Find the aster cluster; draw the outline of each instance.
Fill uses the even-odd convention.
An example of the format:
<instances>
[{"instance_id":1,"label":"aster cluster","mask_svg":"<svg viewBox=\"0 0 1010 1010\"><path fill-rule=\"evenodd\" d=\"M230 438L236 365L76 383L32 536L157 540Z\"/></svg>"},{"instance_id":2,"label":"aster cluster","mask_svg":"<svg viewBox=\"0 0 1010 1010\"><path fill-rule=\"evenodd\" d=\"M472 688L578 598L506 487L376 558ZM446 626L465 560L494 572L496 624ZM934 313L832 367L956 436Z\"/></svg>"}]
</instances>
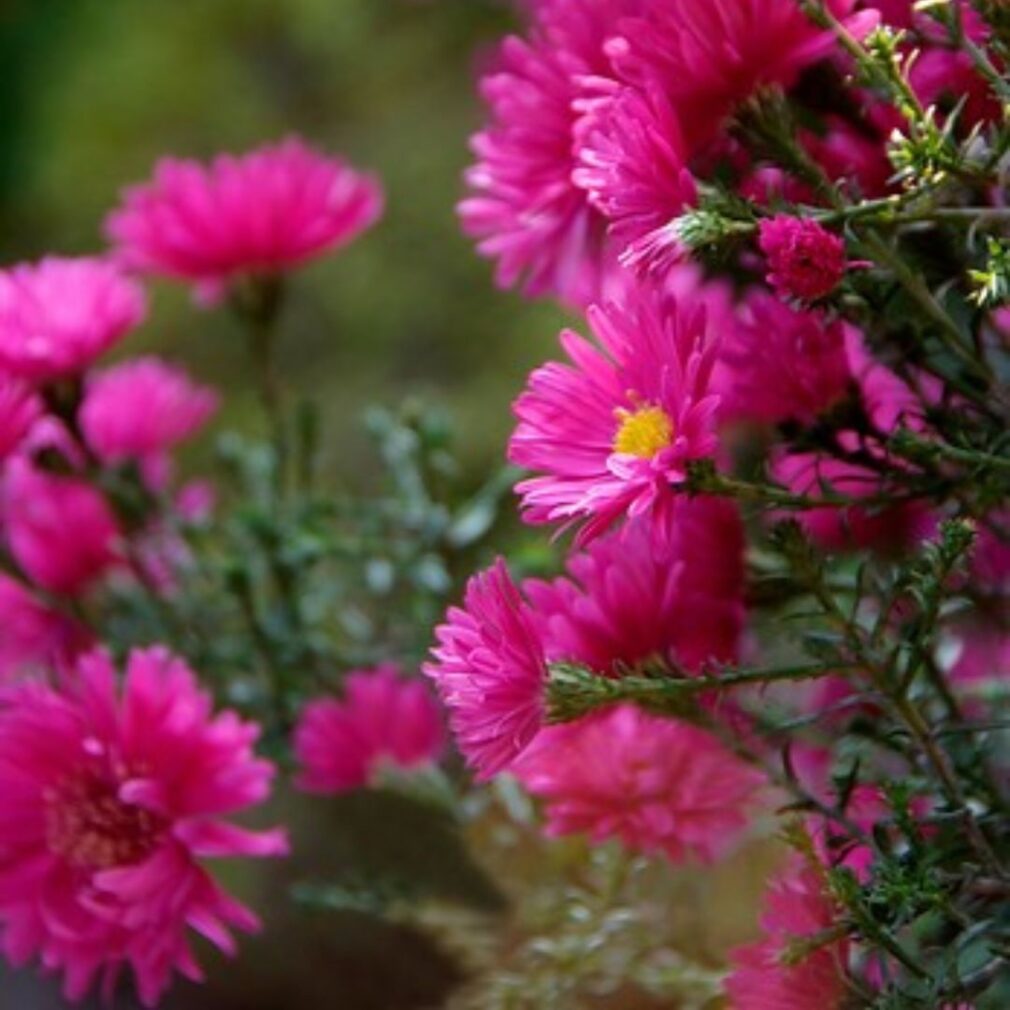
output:
<instances>
[{"instance_id":1,"label":"aster cluster","mask_svg":"<svg viewBox=\"0 0 1010 1010\"><path fill-rule=\"evenodd\" d=\"M511 773L541 803L549 835L576 833L674 861L713 862L760 824L784 795L795 859L769 890L759 941L734 953L725 991L732 1009L999 1006L1006 997L1005 927L989 916L1006 897L1010 857L1005 740L1008 680L1006 547L1008 363L1003 305L1009 296L1005 195L1008 23L998 4L772 0L534 1L523 6L523 32L505 40L480 83L489 121L476 136L459 217L504 286L559 299L579 319L560 334L561 356L534 370L516 401L507 459L526 472L515 485L524 521L572 538L566 576L553 580L513 578L504 560L471 580L461 606L449 610L426 669L441 693L460 750L481 779ZM979 894L978 876L994 881L991 896Z\"/></svg>"}]
</instances>

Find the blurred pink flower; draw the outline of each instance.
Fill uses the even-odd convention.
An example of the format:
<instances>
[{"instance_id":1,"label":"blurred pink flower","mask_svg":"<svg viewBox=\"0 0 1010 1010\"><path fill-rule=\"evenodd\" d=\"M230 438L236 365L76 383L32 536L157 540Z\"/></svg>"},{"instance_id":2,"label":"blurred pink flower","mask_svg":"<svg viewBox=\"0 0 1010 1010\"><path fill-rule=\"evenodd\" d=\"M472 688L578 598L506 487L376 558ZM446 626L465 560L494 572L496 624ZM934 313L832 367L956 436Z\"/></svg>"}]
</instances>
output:
<instances>
[{"instance_id":1,"label":"blurred pink flower","mask_svg":"<svg viewBox=\"0 0 1010 1010\"><path fill-rule=\"evenodd\" d=\"M373 670L352 672L345 680L344 699L318 698L310 701L303 710L295 734L294 747L301 771L296 783L300 788L313 793L335 794L375 785L383 769L410 771L436 764L445 746L440 710L425 684L404 679L396 666L386 664Z\"/></svg>"},{"instance_id":2,"label":"blurred pink flower","mask_svg":"<svg viewBox=\"0 0 1010 1010\"><path fill-rule=\"evenodd\" d=\"M51 592L70 595L80 594L117 562L120 536L115 516L102 493L80 477L46 472L21 455L8 461L0 488L0 530L16 562L34 583Z\"/></svg>"},{"instance_id":3,"label":"blurred pink flower","mask_svg":"<svg viewBox=\"0 0 1010 1010\"><path fill-rule=\"evenodd\" d=\"M678 863L692 859L708 863L724 856L745 830L749 821L748 810L764 780L761 774L729 753L714 737L690 725L644 713L632 705L619 705L568 724L543 729L512 770L530 792L546 801L548 833L555 836L584 832L596 843L615 837L630 849L650 854L659 853Z\"/></svg>"},{"instance_id":4,"label":"blurred pink flower","mask_svg":"<svg viewBox=\"0 0 1010 1010\"><path fill-rule=\"evenodd\" d=\"M0 462L17 450L33 425L42 415L44 408L41 398L27 382L12 375L0 371Z\"/></svg>"},{"instance_id":5,"label":"blurred pink flower","mask_svg":"<svg viewBox=\"0 0 1010 1010\"><path fill-rule=\"evenodd\" d=\"M23 586L8 576L0 573L0 683L39 673L48 673L63 669L83 650L90 646L91 638L85 629L66 616L47 607Z\"/></svg>"},{"instance_id":6,"label":"blurred pink flower","mask_svg":"<svg viewBox=\"0 0 1010 1010\"><path fill-rule=\"evenodd\" d=\"M790 420L808 424L845 397L853 381L846 349L847 324L828 318L816 311L793 309L765 290L754 290L742 303L724 341L714 375L714 384L722 396L722 414L725 418L775 424Z\"/></svg>"},{"instance_id":7,"label":"blurred pink flower","mask_svg":"<svg viewBox=\"0 0 1010 1010\"><path fill-rule=\"evenodd\" d=\"M817 221L784 215L762 219L759 224L759 246L766 257L769 269L767 279L779 295L810 301L825 297L835 289L844 276L847 266L844 240L823 228Z\"/></svg>"},{"instance_id":8,"label":"blurred pink flower","mask_svg":"<svg viewBox=\"0 0 1010 1010\"><path fill-rule=\"evenodd\" d=\"M764 85L792 86L804 68L837 50L838 45L833 33L817 26L794 0L736 0L731 4L700 0L679 0L675 3L650 3L641 16L622 20L618 37L609 41L607 50L620 77L643 89L655 82L664 89L684 131L688 149L692 153L719 131L729 114ZM877 22L876 11L854 12L855 0L829 0L828 7L855 35L862 35Z\"/></svg>"},{"instance_id":9,"label":"blurred pink flower","mask_svg":"<svg viewBox=\"0 0 1010 1010\"><path fill-rule=\"evenodd\" d=\"M0 791L5 799L0 824L0 943L9 962L20 967L36 957L47 971L63 973L65 997L78 1001L96 983L110 997L123 968L132 968L143 1005L154 1007L176 971L195 981L202 977L187 935L191 929L228 954L235 951L230 929L255 930L259 922L253 913L222 890L199 862L205 858L283 855L288 849L283 831L249 832L222 819L265 800L275 769L252 753L259 729L230 711L214 716L211 702L185 664L160 647L131 653L121 685L109 658L97 651L80 660L76 678L61 691L32 682L9 689L0 708Z\"/></svg>"},{"instance_id":10,"label":"blurred pink flower","mask_svg":"<svg viewBox=\"0 0 1010 1010\"><path fill-rule=\"evenodd\" d=\"M522 587L536 614L549 660L578 662L605 676L620 676L620 669L655 657L695 672L710 661L730 663L737 659L743 625L744 533L736 506L719 499L695 498L680 502L670 538L657 538L647 521L637 520L592 543L585 551L571 555L568 561L568 576L551 581L527 580Z\"/></svg>"},{"instance_id":11,"label":"blurred pink flower","mask_svg":"<svg viewBox=\"0 0 1010 1010\"><path fill-rule=\"evenodd\" d=\"M461 752L483 781L507 768L535 736L542 724L547 671L543 645L531 610L515 586L502 559L491 568L469 579L462 608L450 608L444 623L435 630L437 642L423 671L435 681L440 695L449 712L451 726Z\"/></svg>"},{"instance_id":12,"label":"blurred pink flower","mask_svg":"<svg viewBox=\"0 0 1010 1010\"><path fill-rule=\"evenodd\" d=\"M108 217L105 228L123 262L134 270L195 282L206 300L220 296L228 283L243 275L270 275L284 271L345 245L378 220L383 208L382 189L374 177L357 173L343 159L321 155L295 137L239 156L219 155L208 166L192 160L163 159L156 165L152 181L126 190L121 206Z\"/></svg>"},{"instance_id":13,"label":"blurred pink flower","mask_svg":"<svg viewBox=\"0 0 1010 1010\"><path fill-rule=\"evenodd\" d=\"M47 257L34 264L22 264L0 271L0 367L32 381L50 381L75 376L142 322L147 311L144 290L111 262L92 257L76 258Z\"/></svg>"},{"instance_id":14,"label":"blurred pink flower","mask_svg":"<svg viewBox=\"0 0 1010 1010\"><path fill-rule=\"evenodd\" d=\"M573 364L551 362L535 370L513 408L519 422L508 445L510 462L541 473L516 485L528 523L582 524L577 539L581 544L600 534L618 518L651 514L660 521L680 497L675 486L686 479L688 462L711 456L716 452L715 417L720 400L709 388L716 347L709 337L704 307L687 305L648 285L624 306L590 307L588 317L599 346L570 331L562 332L561 344Z\"/></svg>"},{"instance_id":15,"label":"blurred pink flower","mask_svg":"<svg viewBox=\"0 0 1010 1010\"><path fill-rule=\"evenodd\" d=\"M184 370L154 357L139 357L90 376L79 414L79 422L88 445L104 464L115 465L130 461L139 463L149 485L157 490L164 485L169 467L168 451L197 433L217 410L219 399L215 390L192 381Z\"/></svg>"},{"instance_id":16,"label":"blurred pink flower","mask_svg":"<svg viewBox=\"0 0 1010 1010\"><path fill-rule=\"evenodd\" d=\"M850 993L842 972L848 957L848 943L843 939L825 943L795 963L788 956L794 945L819 934L834 925L835 914L821 875L810 867L797 865L772 884L766 896L761 925L764 936L760 942L733 951L732 970L725 984L732 1010L842 1010Z\"/></svg>"}]
</instances>

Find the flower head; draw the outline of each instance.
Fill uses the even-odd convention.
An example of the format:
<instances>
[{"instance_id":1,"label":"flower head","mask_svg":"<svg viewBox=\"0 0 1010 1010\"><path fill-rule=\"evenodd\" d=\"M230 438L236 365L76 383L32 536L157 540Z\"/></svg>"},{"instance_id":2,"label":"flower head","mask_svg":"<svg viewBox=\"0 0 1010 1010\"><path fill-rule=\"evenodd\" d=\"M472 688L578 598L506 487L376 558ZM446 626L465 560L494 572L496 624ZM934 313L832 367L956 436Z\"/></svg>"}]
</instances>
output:
<instances>
[{"instance_id":1,"label":"flower head","mask_svg":"<svg viewBox=\"0 0 1010 1010\"><path fill-rule=\"evenodd\" d=\"M322 698L311 701L303 711L295 735L295 751L302 769L298 781L299 787L310 792L332 794L363 788L374 783L384 767L409 771L435 763L445 746L440 710L424 684L404 679L395 666L385 665L369 671L356 671L346 678L344 699Z\"/></svg>"},{"instance_id":2,"label":"flower head","mask_svg":"<svg viewBox=\"0 0 1010 1010\"><path fill-rule=\"evenodd\" d=\"M164 159L156 165L152 181L126 190L122 204L107 220L106 229L122 260L134 270L195 282L206 297L220 296L224 286L242 275L269 275L283 272L348 243L378 220L383 208L382 189L375 178L355 172L343 159L321 155L296 138L238 156L219 155L208 166L192 160Z\"/></svg>"},{"instance_id":3,"label":"flower head","mask_svg":"<svg viewBox=\"0 0 1010 1010\"><path fill-rule=\"evenodd\" d=\"M136 358L89 377L85 396L80 410L79 421L88 445L104 463L114 465L129 461L140 462L148 479L156 486L163 482L159 478L167 469L167 452L199 431L218 408L218 396L214 390L194 383L182 369L154 357Z\"/></svg>"},{"instance_id":4,"label":"flower head","mask_svg":"<svg viewBox=\"0 0 1010 1010\"><path fill-rule=\"evenodd\" d=\"M824 228L817 221L784 215L762 219L759 225L759 245L767 259L769 270L767 280L780 295L810 301L825 297L835 289L844 276L847 265L844 241Z\"/></svg>"},{"instance_id":5,"label":"flower head","mask_svg":"<svg viewBox=\"0 0 1010 1010\"><path fill-rule=\"evenodd\" d=\"M22 264L0 271L0 367L31 381L48 381L76 376L144 320L147 302L142 288L124 275L114 263L93 257L75 258L48 257L34 264Z\"/></svg>"},{"instance_id":6,"label":"flower head","mask_svg":"<svg viewBox=\"0 0 1010 1010\"><path fill-rule=\"evenodd\" d=\"M84 591L115 564L118 558L119 528L110 506L100 491L79 476L50 473L41 469L25 457L18 456L8 461L0 488L0 530L14 559L34 583L51 592L76 595Z\"/></svg>"},{"instance_id":7,"label":"flower head","mask_svg":"<svg viewBox=\"0 0 1010 1010\"><path fill-rule=\"evenodd\" d=\"M788 420L809 423L845 397L854 381L846 348L847 324L814 311L793 309L764 290L752 292L744 301L726 339L715 372L715 384L722 396L722 415L729 418L775 424Z\"/></svg>"},{"instance_id":8,"label":"flower head","mask_svg":"<svg viewBox=\"0 0 1010 1010\"><path fill-rule=\"evenodd\" d=\"M591 544L586 550L568 558L568 577L548 581L528 580L522 585L541 626L546 650L550 660L580 662L603 676L618 676L621 669L655 657L693 671L712 661L728 663L736 660L743 625L744 537L737 508L725 501L700 497L680 501L670 537L657 539L648 521L637 520Z\"/></svg>"},{"instance_id":9,"label":"flower head","mask_svg":"<svg viewBox=\"0 0 1010 1010\"><path fill-rule=\"evenodd\" d=\"M568 330L560 340L572 364L550 363L534 371L513 409L519 421L509 444L511 462L542 473L519 483L525 517L530 523L583 523L578 540L585 543L621 517L655 513L659 518L678 500L676 485L686 480L688 462L712 455L718 446L713 423L720 399L709 390L715 347L709 339L704 309L696 305L690 308L653 287L642 287L623 305L591 306L588 317L599 346Z\"/></svg>"},{"instance_id":10,"label":"flower head","mask_svg":"<svg viewBox=\"0 0 1010 1010\"><path fill-rule=\"evenodd\" d=\"M848 945L843 939L819 944L815 950L802 957L801 945L834 925L835 915L821 875L809 867L795 867L775 882L767 893L761 922L764 938L755 944L736 950L732 956L733 967L725 986L733 1010L842 1010L849 990L841 971L847 957Z\"/></svg>"},{"instance_id":11,"label":"flower head","mask_svg":"<svg viewBox=\"0 0 1010 1010\"><path fill-rule=\"evenodd\" d=\"M544 729L515 765L514 772L531 793L545 800L550 835L585 833L595 842L617 837L630 849L647 853L659 853L676 862L694 859L710 863L726 853L748 825L747 809L763 782L762 775L733 756L709 734L692 726L647 714L632 705L620 705L571 723Z\"/></svg>"},{"instance_id":12,"label":"flower head","mask_svg":"<svg viewBox=\"0 0 1010 1010\"><path fill-rule=\"evenodd\" d=\"M76 676L62 691L37 683L20 684L5 694L0 712L0 791L6 799L0 826L0 942L7 958L17 966L37 957L47 970L63 973L65 997L77 1001L96 983L110 993L123 969L131 968L144 1006L154 1006L176 971L194 980L202 977L186 935L193 930L229 954L235 949L230 929L254 930L259 923L253 913L223 891L200 863L205 858L281 855L287 850L283 832L253 833L223 819L266 799L274 768L252 753L259 729L230 712L214 715L210 701L184 663L160 647L131 653L121 685L107 656L95 652L80 660Z\"/></svg>"},{"instance_id":13,"label":"flower head","mask_svg":"<svg viewBox=\"0 0 1010 1010\"><path fill-rule=\"evenodd\" d=\"M481 779L488 779L508 767L533 739L542 725L547 671L543 646L532 612L513 583L503 560L499 560L492 568L469 579L462 608L450 608L444 623L436 629L437 642L423 671L434 680L450 716L450 724L460 749Z\"/></svg>"}]
</instances>

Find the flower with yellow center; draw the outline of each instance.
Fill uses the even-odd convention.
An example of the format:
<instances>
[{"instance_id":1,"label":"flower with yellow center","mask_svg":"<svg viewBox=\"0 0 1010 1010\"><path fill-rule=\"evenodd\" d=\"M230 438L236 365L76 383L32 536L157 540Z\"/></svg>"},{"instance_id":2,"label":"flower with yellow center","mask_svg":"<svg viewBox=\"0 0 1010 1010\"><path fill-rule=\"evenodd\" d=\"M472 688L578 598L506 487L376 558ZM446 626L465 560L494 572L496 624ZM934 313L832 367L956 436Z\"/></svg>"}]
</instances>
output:
<instances>
[{"instance_id":1,"label":"flower with yellow center","mask_svg":"<svg viewBox=\"0 0 1010 1010\"><path fill-rule=\"evenodd\" d=\"M671 445L674 437L674 425L672 420L662 408L654 405L643 404L632 411L622 408L615 410L615 416L619 423L613 444L613 449L616 453L630 455L645 459L651 459L664 449Z\"/></svg>"}]
</instances>

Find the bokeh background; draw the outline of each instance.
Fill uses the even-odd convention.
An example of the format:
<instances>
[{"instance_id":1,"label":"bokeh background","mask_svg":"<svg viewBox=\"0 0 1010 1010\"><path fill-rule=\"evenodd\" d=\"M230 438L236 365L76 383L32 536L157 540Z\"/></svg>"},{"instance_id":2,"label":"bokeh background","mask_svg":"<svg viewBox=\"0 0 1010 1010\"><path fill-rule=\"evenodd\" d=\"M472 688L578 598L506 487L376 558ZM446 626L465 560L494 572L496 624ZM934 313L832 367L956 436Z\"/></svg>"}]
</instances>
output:
<instances>
[{"instance_id":1,"label":"bokeh background","mask_svg":"<svg viewBox=\"0 0 1010 1010\"><path fill-rule=\"evenodd\" d=\"M359 419L365 406L420 398L447 406L456 423L462 460L477 481L498 466L510 423L509 404L528 371L549 353L562 316L558 308L494 290L490 268L459 233L454 213L469 135L481 119L473 81L482 52L513 23L504 0L4 0L0 14L0 258L6 263L51 252L82 253L101 248L101 221L123 186L147 176L155 159L166 154L208 157L221 150L239 151L295 132L383 176L389 204L382 224L347 251L300 272L293 307L285 319L279 360L286 382L315 398L323 409L326 461L335 483L367 481L374 461ZM281 811L297 824L298 857L284 875L236 881L267 914L267 936L247 944L235 965L208 958L211 980L205 987L180 986L168 1004L178 1010L298 1010L326 1005L346 1010L401 1010L440 1006L459 969L421 933L360 913L295 915L286 892L303 865L317 873L354 864L376 874L399 869L426 881L432 892L493 913L504 901L443 824L391 796L357 798ZM224 425L253 420L256 401L238 331L225 313L195 313L182 287L156 286L152 321L128 351L149 348L176 358L227 392ZM752 907L762 875L744 858L716 884L730 937L747 935L739 909ZM54 989L27 972L0 977L0 1010L46 1010L64 1005ZM685 902L710 902L693 891L670 916L684 915Z\"/></svg>"}]
</instances>

